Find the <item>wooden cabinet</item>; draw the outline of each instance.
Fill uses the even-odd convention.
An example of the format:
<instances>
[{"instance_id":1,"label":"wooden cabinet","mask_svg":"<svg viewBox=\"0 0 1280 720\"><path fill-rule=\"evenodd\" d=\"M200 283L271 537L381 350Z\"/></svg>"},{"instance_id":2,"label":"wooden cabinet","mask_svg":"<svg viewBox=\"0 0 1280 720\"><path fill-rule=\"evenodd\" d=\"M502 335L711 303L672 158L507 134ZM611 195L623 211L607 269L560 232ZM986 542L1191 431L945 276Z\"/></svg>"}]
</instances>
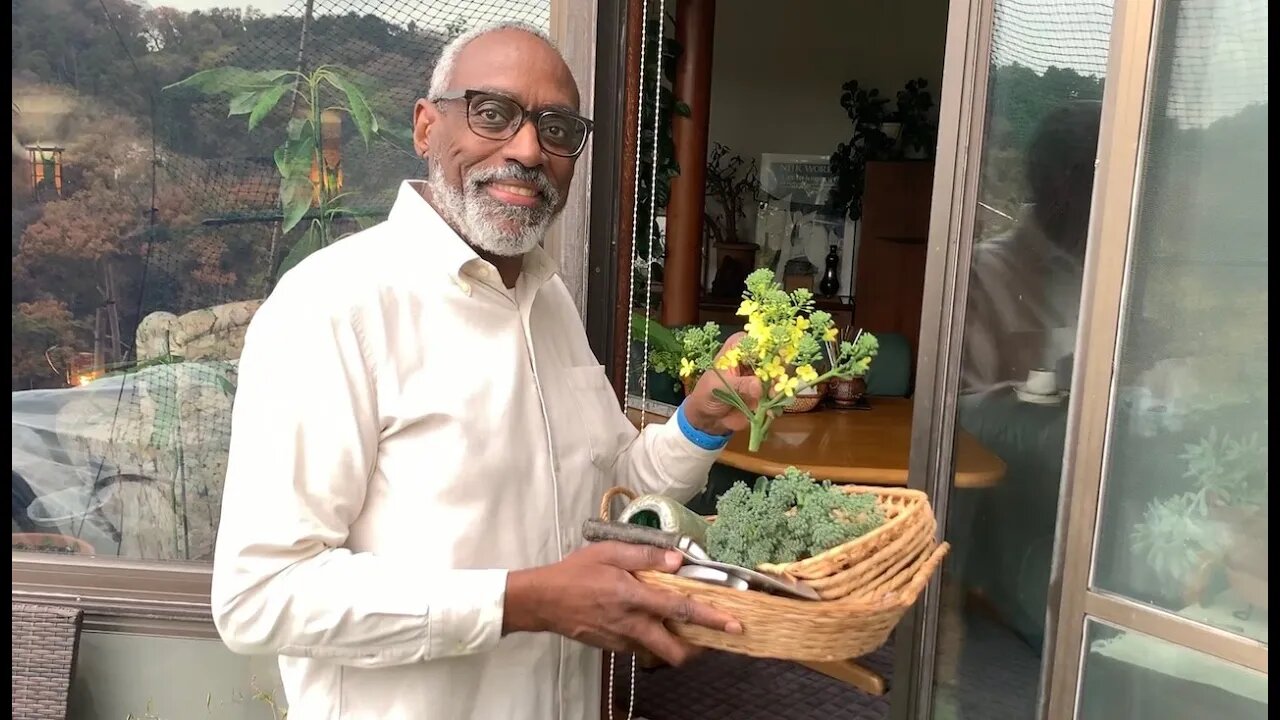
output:
<instances>
[{"instance_id":1,"label":"wooden cabinet","mask_svg":"<svg viewBox=\"0 0 1280 720\"><path fill-rule=\"evenodd\" d=\"M854 325L873 333L897 332L905 336L911 348L913 381L918 347L933 175L933 161L903 161L899 162L871 162L867 164L858 255L856 269Z\"/></svg>"}]
</instances>

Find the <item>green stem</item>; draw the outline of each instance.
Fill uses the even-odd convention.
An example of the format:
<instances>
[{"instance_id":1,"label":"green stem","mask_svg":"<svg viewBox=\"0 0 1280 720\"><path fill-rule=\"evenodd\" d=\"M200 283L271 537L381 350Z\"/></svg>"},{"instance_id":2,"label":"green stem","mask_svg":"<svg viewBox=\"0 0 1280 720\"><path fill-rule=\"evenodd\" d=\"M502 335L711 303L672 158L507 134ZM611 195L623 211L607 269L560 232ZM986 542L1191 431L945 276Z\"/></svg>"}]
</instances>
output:
<instances>
[{"instance_id":1,"label":"green stem","mask_svg":"<svg viewBox=\"0 0 1280 720\"><path fill-rule=\"evenodd\" d=\"M750 452L758 452L760 448L766 432L766 427L767 423L761 423L753 420L750 425L750 431L748 448Z\"/></svg>"},{"instance_id":2,"label":"green stem","mask_svg":"<svg viewBox=\"0 0 1280 720\"><path fill-rule=\"evenodd\" d=\"M327 173L323 150L322 110L319 104L319 70L314 74L318 77L310 82L310 106L312 117L312 130L316 138L314 151L318 173L319 186L317 192L319 202L320 232L320 247L327 246L329 238L327 216L328 202Z\"/></svg>"}]
</instances>

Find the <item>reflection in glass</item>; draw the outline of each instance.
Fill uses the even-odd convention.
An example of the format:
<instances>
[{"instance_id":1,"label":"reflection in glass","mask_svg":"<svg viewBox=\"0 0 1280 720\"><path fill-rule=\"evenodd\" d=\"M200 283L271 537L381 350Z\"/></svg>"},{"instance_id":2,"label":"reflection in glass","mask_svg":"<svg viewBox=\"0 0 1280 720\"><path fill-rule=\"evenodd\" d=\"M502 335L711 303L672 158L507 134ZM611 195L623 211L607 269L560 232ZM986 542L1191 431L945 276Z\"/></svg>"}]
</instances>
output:
<instances>
[{"instance_id":1,"label":"reflection in glass","mask_svg":"<svg viewBox=\"0 0 1280 720\"><path fill-rule=\"evenodd\" d=\"M1085 659L1077 715L1078 720L1162 720L1166 718L1220 718L1234 720L1260 720L1267 717L1268 680L1266 676L1201 653L1133 631L1125 631L1091 619L1086 625Z\"/></svg>"},{"instance_id":2,"label":"reflection in glass","mask_svg":"<svg viewBox=\"0 0 1280 720\"><path fill-rule=\"evenodd\" d=\"M957 481L952 488L947 533L954 551L944 572L939 621L934 718L1033 718L1043 649L1049 577L1062 470L1069 386L1076 338L1112 8L1110 2L1025 3L1018 0L997 0L967 304L964 316L956 438L967 433L1004 462L1004 475L989 487L967 488ZM1080 41L1064 45L1056 39L1065 35Z\"/></svg>"},{"instance_id":3,"label":"reflection in glass","mask_svg":"<svg viewBox=\"0 0 1280 720\"><path fill-rule=\"evenodd\" d=\"M444 43L464 30L494 20L521 20L546 28L551 4L545 0L388 2L355 0L274 3L284 11L268 14L211 0L187 0L179 10L123 0L59 3L19 0L12 2L12 227L13 546L15 550L162 560L208 561L216 534L238 360L246 327L284 269L314 247L307 238L335 238L384 217L400 179L419 176L424 170L407 137L406 120ZM338 65L378 116L381 131L366 144L353 121L323 110L346 102L335 90L312 103L286 94L250 131L245 114L228 117L228 99L161 89L199 72L234 67L252 71L314 71ZM289 193L309 215L292 230L281 225L281 170L273 156L301 115L316 115L320 155L302 163L299 176L310 175L311 193ZM323 186L327 202L341 189L347 214L329 218L318 206ZM336 233L308 234L327 223Z\"/></svg>"},{"instance_id":4,"label":"reflection in glass","mask_svg":"<svg viewBox=\"0 0 1280 720\"><path fill-rule=\"evenodd\" d=\"M1231 632L1266 641L1268 624L1267 275L1267 3L1263 0L1197 0L1164 5L1148 114L1148 136L1140 164L1140 185L1116 369L1116 403L1112 416L1093 582L1097 587L1162 607Z\"/></svg>"}]
</instances>

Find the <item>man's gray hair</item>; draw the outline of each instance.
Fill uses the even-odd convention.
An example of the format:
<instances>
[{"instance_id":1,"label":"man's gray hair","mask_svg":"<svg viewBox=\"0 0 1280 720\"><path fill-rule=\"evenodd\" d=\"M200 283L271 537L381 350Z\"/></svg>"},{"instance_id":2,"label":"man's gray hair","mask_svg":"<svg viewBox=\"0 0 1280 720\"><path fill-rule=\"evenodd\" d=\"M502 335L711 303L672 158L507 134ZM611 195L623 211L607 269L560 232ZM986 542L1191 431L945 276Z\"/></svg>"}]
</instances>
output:
<instances>
[{"instance_id":1,"label":"man's gray hair","mask_svg":"<svg viewBox=\"0 0 1280 720\"><path fill-rule=\"evenodd\" d=\"M448 90L457 58L465 47L474 40L490 33L505 30L515 30L527 33L544 41L553 49L559 52L549 35L542 29L524 22L514 21L499 21L482 25L467 31L454 38L444 47L431 75L427 100L436 100Z\"/></svg>"}]
</instances>

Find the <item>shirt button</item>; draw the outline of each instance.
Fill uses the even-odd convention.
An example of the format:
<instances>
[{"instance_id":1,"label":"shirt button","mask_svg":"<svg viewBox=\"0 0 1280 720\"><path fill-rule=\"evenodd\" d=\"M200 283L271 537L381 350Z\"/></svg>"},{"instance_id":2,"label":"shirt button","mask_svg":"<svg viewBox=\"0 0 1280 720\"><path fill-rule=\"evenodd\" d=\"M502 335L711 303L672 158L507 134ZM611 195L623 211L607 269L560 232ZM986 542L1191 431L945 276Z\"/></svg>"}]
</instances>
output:
<instances>
[{"instance_id":1,"label":"shirt button","mask_svg":"<svg viewBox=\"0 0 1280 720\"><path fill-rule=\"evenodd\" d=\"M477 270L478 274L481 278L488 278L490 274L490 270L488 265L480 265Z\"/></svg>"}]
</instances>

